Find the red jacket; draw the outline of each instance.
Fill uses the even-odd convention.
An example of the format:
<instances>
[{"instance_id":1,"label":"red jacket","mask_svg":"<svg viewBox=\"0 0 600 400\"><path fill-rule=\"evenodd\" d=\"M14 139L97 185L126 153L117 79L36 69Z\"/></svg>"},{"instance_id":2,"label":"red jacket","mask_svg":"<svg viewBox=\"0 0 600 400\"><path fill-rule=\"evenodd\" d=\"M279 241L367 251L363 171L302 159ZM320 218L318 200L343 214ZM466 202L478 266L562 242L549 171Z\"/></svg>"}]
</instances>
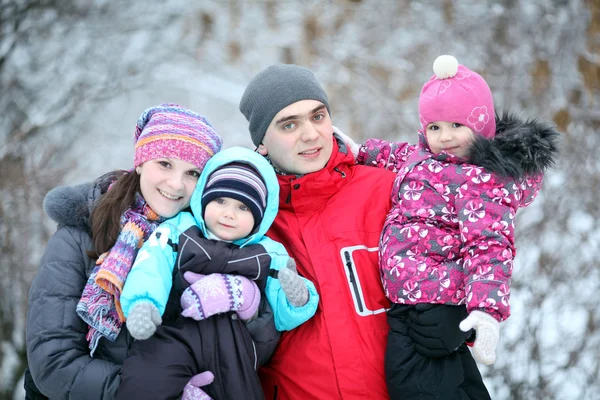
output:
<instances>
[{"instance_id":1,"label":"red jacket","mask_svg":"<svg viewBox=\"0 0 600 400\"><path fill-rule=\"evenodd\" d=\"M278 176L281 191L279 213L267 235L283 244L297 263L299 273L314 282L320 295L320 302L315 316L294 330L283 333L277 349L268 365L259 370L266 399L388 399L384 375L384 356L388 328L385 311L389 303L383 291L378 268L378 245L385 217L391 206L390 195L395 174L386 170L353 165L353 157L340 151L335 142L332 156L326 168L297 179L294 175Z\"/></svg>"}]
</instances>

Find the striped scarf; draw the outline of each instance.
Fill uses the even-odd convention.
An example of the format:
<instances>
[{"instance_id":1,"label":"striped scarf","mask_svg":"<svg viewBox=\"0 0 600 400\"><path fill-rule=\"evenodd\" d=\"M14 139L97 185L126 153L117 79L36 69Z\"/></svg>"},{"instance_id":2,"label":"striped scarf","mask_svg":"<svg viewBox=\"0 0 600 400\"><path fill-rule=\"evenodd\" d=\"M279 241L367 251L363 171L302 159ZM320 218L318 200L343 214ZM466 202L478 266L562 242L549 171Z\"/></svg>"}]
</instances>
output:
<instances>
[{"instance_id":1,"label":"striped scarf","mask_svg":"<svg viewBox=\"0 0 600 400\"><path fill-rule=\"evenodd\" d=\"M93 270L89 277L76 309L77 313L89 326L87 337L91 357L96 349L99 341L102 336L111 341L115 341L125 320L120 304L120 296L127 276L134 262L138 251L144 242L164 218L158 216L147 204L138 192L133 206L125 211L121 217L120 222L121 230L113 247L99 257Z\"/></svg>"}]
</instances>

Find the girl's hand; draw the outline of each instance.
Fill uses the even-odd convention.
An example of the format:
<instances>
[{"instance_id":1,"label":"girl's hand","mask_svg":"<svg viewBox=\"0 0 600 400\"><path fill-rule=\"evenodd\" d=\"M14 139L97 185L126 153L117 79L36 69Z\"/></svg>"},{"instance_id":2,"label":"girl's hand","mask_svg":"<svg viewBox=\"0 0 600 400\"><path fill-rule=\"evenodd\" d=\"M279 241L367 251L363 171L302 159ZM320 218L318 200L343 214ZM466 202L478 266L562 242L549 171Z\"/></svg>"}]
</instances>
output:
<instances>
[{"instance_id":1,"label":"girl's hand","mask_svg":"<svg viewBox=\"0 0 600 400\"><path fill-rule=\"evenodd\" d=\"M475 328L476 333L476 337L472 347L474 359L478 362L485 365L490 365L494 363L496 359L496 349L499 339L499 322L490 315L484 312L475 310L471 312L469 316L461 322L459 326L462 331L468 331Z\"/></svg>"}]
</instances>

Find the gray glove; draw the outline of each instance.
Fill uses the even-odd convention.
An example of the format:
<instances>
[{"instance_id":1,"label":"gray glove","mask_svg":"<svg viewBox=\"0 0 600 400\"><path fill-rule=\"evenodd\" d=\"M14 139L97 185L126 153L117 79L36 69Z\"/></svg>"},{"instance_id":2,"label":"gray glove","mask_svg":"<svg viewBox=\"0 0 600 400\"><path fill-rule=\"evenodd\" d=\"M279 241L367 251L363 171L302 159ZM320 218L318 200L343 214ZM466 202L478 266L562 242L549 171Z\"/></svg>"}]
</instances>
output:
<instances>
[{"instance_id":1,"label":"gray glove","mask_svg":"<svg viewBox=\"0 0 600 400\"><path fill-rule=\"evenodd\" d=\"M148 301L143 301L134 305L129 312L126 322L126 326L132 337L138 340L144 340L150 338L156 330L156 327L162 323L162 320L159 311L155 305Z\"/></svg>"},{"instance_id":2,"label":"gray glove","mask_svg":"<svg viewBox=\"0 0 600 400\"><path fill-rule=\"evenodd\" d=\"M307 286L303 279L298 275L294 259L290 258L287 263L286 267L282 269L278 272L278 278L288 301L292 306L299 307L304 306L308 301L309 294Z\"/></svg>"}]
</instances>

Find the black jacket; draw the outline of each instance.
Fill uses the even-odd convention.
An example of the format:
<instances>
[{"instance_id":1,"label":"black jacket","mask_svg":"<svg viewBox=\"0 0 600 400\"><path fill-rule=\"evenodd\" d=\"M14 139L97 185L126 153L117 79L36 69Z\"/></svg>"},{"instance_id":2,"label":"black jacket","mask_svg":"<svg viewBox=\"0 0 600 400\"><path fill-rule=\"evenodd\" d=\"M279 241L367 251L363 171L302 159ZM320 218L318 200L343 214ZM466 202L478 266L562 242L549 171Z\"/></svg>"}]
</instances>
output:
<instances>
[{"instance_id":1,"label":"black jacket","mask_svg":"<svg viewBox=\"0 0 600 400\"><path fill-rule=\"evenodd\" d=\"M113 399L120 381L121 366L133 341L124 326L115 343L101 338L94 357L90 357L86 338L87 326L77 315L75 311L88 277L95 263L85 252L93 248L90 232L89 217L92 204L105 192L112 177L108 173L93 184L85 184L69 187L60 187L51 191L44 200L44 208L47 214L58 223L58 230L49 240L37 274L32 283L29 295L29 305L26 323L26 345L28 364L34 381L40 391L53 400L68 399ZM272 313L266 304L258 319L247 325L248 329L256 342L266 343L262 354L272 353L277 342L265 332L275 331Z\"/></svg>"}]
</instances>

